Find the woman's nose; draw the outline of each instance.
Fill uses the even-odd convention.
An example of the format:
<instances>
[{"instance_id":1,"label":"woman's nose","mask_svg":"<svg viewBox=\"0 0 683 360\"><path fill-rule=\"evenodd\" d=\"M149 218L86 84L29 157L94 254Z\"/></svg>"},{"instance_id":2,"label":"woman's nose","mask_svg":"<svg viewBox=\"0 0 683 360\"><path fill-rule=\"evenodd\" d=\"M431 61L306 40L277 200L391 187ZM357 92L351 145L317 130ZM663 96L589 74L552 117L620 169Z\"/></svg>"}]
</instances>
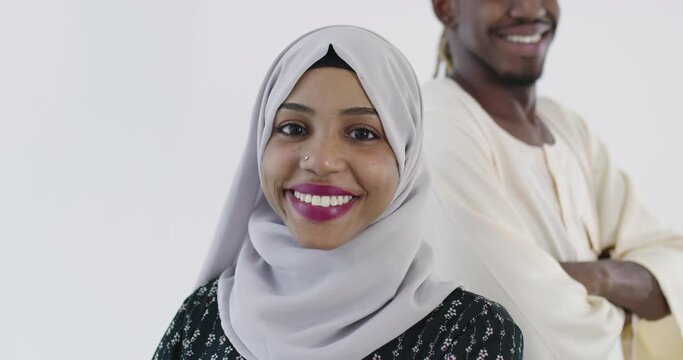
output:
<instances>
[{"instance_id":1,"label":"woman's nose","mask_svg":"<svg viewBox=\"0 0 683 360\"><path fill-rule=\"evenodd\" d=\"M321 138L304 147L302 151L300 162L300 167L305 170L309 171L319 176L324 176L330 174L344 171L347 167L347 161L343 146L339 141L327 138Z\"/></svg>"}]
</instances>

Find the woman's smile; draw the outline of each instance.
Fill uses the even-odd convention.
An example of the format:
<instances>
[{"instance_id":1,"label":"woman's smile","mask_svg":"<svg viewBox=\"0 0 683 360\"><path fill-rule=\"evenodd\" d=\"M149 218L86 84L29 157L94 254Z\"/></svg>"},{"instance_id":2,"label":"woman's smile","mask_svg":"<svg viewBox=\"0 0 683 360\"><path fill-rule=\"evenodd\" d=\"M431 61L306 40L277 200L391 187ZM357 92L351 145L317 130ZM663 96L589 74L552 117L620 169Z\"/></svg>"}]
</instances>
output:
<instances>
[{"instance_id":1,"label":"woman's smile","mask_svg":"<svg viewBox=\"0 0 683 360\"><path fill-rule=\"evenodd\" d=\"M330 221L343 216L355 205L356 201L359 197L350 192L336 186L312 184L313 183L304 183L293 186L284 192L295 211L307 220L319 222Z\"/></svg>"}]
</instances>

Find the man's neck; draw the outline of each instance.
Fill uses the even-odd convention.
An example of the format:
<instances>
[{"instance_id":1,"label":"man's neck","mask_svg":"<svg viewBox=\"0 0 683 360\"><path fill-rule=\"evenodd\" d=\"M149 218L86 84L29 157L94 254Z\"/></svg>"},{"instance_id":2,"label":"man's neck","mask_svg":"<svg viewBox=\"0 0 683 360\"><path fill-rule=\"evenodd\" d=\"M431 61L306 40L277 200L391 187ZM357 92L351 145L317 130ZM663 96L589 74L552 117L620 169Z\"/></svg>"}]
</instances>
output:
<instances>
[{"instance_id":1,"label":"man's neck","mask_svg":"<svg viewBox=\"0 0 683 360\"><path fill-rule=\"evenodd\" d=\"M537 146L548 144L554 144L555 140L550 130L539 118L536 113L536 94L535 85L515 84L507 84L492 74L474 69L469 69L465 66L452 74L452 78L466 91L475 98L496 123L514 137L530 145Z\"/></svg>"},{"instance_id":2,"label":"man's neck","mask_svg":"<svg viewBox=\"0 0 683 360\"><path fill-rule=\"evenodd\" d=\"M489 75L479 74L475 72L469 72L467 76L460 72L455 72L451 77L466 91L475 98L485 111L498 122L519 123L535 123L537 118L536 115L536 94L535 85L527 85L503 84L500 80Z\"/></svg>"}]
</instances>

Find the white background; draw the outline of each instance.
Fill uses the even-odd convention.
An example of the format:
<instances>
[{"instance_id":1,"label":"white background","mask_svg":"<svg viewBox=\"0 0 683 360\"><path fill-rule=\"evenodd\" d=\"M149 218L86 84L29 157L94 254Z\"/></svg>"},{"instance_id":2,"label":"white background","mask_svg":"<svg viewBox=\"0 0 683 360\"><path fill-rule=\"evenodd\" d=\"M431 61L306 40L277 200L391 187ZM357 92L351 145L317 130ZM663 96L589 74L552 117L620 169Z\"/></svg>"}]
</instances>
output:
<instances>
[{"instance_id":1,"label":"white background","mask_svg":"<svg viewBox=\"0 0 683 360\"><path fill-rule=\"evenodd\" d=\"M290 1L67 0L0 0L0 325L0 359L149 359L171 318L195 281L244 142L253 101L262 77L277 53L294 38L316 27L339 23L357 24L375 30L403 49L423 81L431 77L440 27L431 12L429 1L402 0ZM683 81L683 2L676 0L643 1L639 0L564 0L562 21L539 91L577 110L605 140L616 161L631 174L645 202L668 223L680 230L683 223L683 153L680 85Z\"/></svg>"}]
</instances>

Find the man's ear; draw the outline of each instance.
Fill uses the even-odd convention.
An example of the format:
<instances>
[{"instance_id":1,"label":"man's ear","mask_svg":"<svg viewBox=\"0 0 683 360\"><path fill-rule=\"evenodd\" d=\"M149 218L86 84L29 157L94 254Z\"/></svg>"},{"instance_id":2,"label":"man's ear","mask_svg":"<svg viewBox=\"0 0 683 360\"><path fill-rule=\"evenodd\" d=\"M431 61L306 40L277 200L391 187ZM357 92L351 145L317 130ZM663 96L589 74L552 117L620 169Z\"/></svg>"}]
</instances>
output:
<instances>
[{"instance_id":1,"label":"man's ear","mask_svg":"<svg viewBox=\"0 0 683 360\"><path fill-rule=\"evenodd\" d=\"M432 0L433 10L436 16L443 25L447 28L453 28L457 26L459 16L458 11L457 0Z\"/></svg>"}]
</instances>

